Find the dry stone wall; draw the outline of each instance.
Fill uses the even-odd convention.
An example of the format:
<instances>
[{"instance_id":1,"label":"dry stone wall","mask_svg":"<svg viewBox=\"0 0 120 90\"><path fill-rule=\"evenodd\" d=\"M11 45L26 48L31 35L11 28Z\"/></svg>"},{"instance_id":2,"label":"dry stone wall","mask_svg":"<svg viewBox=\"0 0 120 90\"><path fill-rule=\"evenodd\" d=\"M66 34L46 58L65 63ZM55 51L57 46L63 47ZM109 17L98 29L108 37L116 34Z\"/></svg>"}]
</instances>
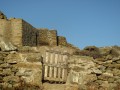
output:
<instances>
[{"instance_id":1,"label":"dry stone wall","mask_svg":"<svg viewBox=\"0 0 120 90\"><path fill-rule=\"evenodd\" d=\"M11 42L16 46L22 46L22 19L14 19L14 18L10 20L11 22L11 26L12 36L9 38L11 38Z\"/></svg>"},{"instance_id":2,"label":"dry stone wall","mask_svg":"<svg viewBox=\"0 0 120 90\"><path fill-rule=\"evenodd\" d=\"M74 56L71 56L69 61L68 64L69 62L68 68L69 66L69 72L70 72L68 76L68 80L67 83L70 84L74 85L78 85L80 90L92 90L90 89L95 90L119 90L120 88L120 67L119 60L120 62L120 57L116 57L107 59L98 58L100 59L93 59L92 57L84 56L72 55Z\"/></svg>"},{"instance_id":3,"label":"dry stone wall","mask_svg":"<svg viewBox=\"0 0 120 90\"><path fill-rule=\"evenodd\" d=\"M5 19L1 19L0 22L0 36L4 38L5 39L9 39L11 35L12 31L11 33L11 22Z\"/></svg>"},{"instance_id":4,"label":"dry stone wall","mask_svg":"<svg viewBox=\"0 0 120 90\"><path fill-rule=\"evenodd\" d=\"M43 28L37 30L40 30L38 31L39 33L38 41L38 45L49 45L47 35L48 29L41 29Z\"/></svg>"},{"instance_id":5,"label":"dry stone wall","mask_svg":"<svg viewBox=\"0 0 120 90\"><path fill-rule=\"evenodd\" d=\"M67 42L65 37L58 37L57 35L57 31L55 30L49 30L45 28L37 29L35 28L31 25L22 19L16 18L9 18L11 19L2 18L2 17L1 15L0 24L0 36L4 37L4 39L9 41L10 42L14 45L19 47L22 46L40 46L44 45L51 46L56 46L60 45L67 46Z\"/></svg>"},{"instance_id":6,"label":"dry stone wall","mask_svg":"<svg viewBox=\"0 0 120 90\"><path fill-rule=\"evenodd\" d=\"M55 30L49 30L45 28L37 29L39 30L38 33L39 31L38 44L41 45L46 45L53 46L57 46L57 41L58 43L57 38L57 31Z\"/></svg>"},{"instance_id":7,"label":"dry stone wall","mask_svg":"<svg viewBox=\"0 0 120 90\"><path fill-rule=\"evenodd\" d=\"M17 46L22 45L22 41L21 43L22 37L22 32L21 34L22 28L22 20L20 19L10 19L12 20L1 19L0 22L0 34L2 38L3 36L4 40L11 42L15 45Z\"/></svg>"},{"instance_id":8,"label":"dry stone wall","mask_svg":"<svg viewBox=\"0 0 120 90\"><path fill-rule=\"evenodd\" d=\"M41 90L40 88L42 84L42 73L41 54L39 53L18 53L14 51L12 52L0 52L0 90L21 90L26 89L26 90L30 88L31 90L35 89L33 90Z\"/></svg>"},{"instance_id":9,"label":"dry stone wall","mask_svg":"<svg viewBox=\"0 0 120 90\"><path fill-rule=\"evenodd\" d=\"M22 23L22 42L23 46L37 46L37 29L35 28L31 25L23 20Z\"/></svg>"},{"instance_id":10,"label":"dry stone wall","mask_svg":"<svg viewBox=\"0 0 120 90\"><path fill-rule=\"evenodd\" d=\"M120 90L120 48L118 47L110 47L110 49L106 48L100 48L98 49L99 53L98 52L88 51L86 50L92 50L90 49L80 50L67 42L65 37L59 36L57 36L57 31L55 30L41 29L37 29L25 21L21 19L11 18L12 19L8 19L4 16L5 15L0 13L0 90L29 90L27 89L36 90L42 90L42 80L45 80L65 83L66 81L66 84L62 85L66 87L62 89L64 90ZM63 53L67 52L71 55L68 56ZM43 54L46 50L48 51L44 57L44 54ZM54 52L55 49L58 52ZM52 52L48 50L53 50ZM66 63L64 62L69 61ZM40 47L35 47L38 46ZM50 47L53 46L55 47ZM57 53L60 52L62 53ZM96 56L98 55L99 57Z\"/></svg>"},{"instance_id":11,"label":"dry stone wall","mask_svg":"<svg viewBox=\"0 0 120 90\"><path fill-rule=\"evenodd\" d=\"M31 90L37 87L38 88L34 90L39 90L45 85L42 85L42 80L47 80L51 82L67 82L64 85L63 83L64 89L60 89L63 90L111 90L118 90L120 89L119 84L120 86L120 56L111 57L110 55L106 56L108 57L92 59L94 58L88 56L72 55L66 56L64 49L60 49L61 51L60 50L59 52L59 47L54 48L53 51L45 49L47 50L45 56L42 50L44 48L39 49L31 47L29 47L29 51L27 47L23 47L22 50L16 51L12 51L6 52L0 51L0 89L4 90L8 90L6 88L13 88L11 89L16 88L24 87L24 90L25 89L32 88ZM64 73L64 64L65 66L69 65L68 66L67 70L68 74ZM54 86L58 84L59 83L56 84L54 83ZM66 60L68 61L66 65ZM44 68L47 66L47 69ZM55 70L58 68L58 71ZM54 50L58 50L58 51L54 51ZM46 77L47 75L47 79L45 79ZM37 49L38 51L35 50Z\"/></svg>"},{"instance_id":12,"label":"dry stone wall","mask_svg":"<svg viewBox=\"0 0 120 90\"><path fill-rule=\"evenodd\" d=\"M55 30L52 30L48 31L48 41L50 46L57 46L57 41L58 43L57 38L57 31Z\"/></svg>"},{"instance_id":13,"label":"dry stone wall","mask_svg":"<svg viewBox=\"0 0 120 90\"><path fill-rule=\"evenodd\" d=\"M60 45L67 46L67 42L65 37L61 36L56 37L58 38L58 45Z\"/></svg>"}]
</instances>

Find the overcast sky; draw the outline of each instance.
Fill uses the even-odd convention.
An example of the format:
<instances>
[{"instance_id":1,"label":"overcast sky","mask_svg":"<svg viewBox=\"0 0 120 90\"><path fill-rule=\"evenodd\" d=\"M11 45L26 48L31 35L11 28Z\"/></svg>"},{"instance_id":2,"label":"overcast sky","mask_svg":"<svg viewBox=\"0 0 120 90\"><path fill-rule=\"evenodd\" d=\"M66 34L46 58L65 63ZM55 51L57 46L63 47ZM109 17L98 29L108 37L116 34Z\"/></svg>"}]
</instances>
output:
<instances>
[{"instance_id":1,"label":"overcast sky","mask_svg":"<svg viewBox=\"0 0 120 90\"><path fill-rule=\"evenodd\" d=\"M111 46L116 45L120 46L120 0L0 0L0 9L8 18L13 17L18 18L22 18L26 21L33 25L34 27L38 28L42 28L55 29L58 31L58 35L60 36L64 36L66 37L68 42L71 43L80 48L84 48L85 46L89 46L94 45L100 47L107 46Z\"/></svg>"}]
</instances>

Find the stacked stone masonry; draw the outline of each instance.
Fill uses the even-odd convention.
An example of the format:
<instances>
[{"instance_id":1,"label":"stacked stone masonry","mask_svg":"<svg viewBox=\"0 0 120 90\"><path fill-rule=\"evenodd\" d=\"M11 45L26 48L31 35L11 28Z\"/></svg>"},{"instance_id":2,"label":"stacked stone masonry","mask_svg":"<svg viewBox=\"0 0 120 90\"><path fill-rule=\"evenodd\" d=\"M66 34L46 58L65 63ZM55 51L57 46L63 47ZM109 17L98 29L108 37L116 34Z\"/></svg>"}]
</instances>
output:
<instances>
[{"instance_id":1,"label":"stacked stone masonry","mask_svg":"<svg viewBox=\"0 0 120 90\"><path fill-rule=\"evenodd\" d=\"M57 31L55 30L51 30L40 28L42 29L38 29L39 31L38 30L39 35L38 40L38 45L44 45L57 46L57 41L58 43L57 38Z\"/></svg>"},{"instance_id":2,"label":"stacked stone masonry","mask_svg":"<svg viewBox=\"0 0 120 90\"><path fill-rule=\"evenodd\" d=\"M62 36L58 36L58 45L68 46L66 40L66 38Z\"/></svg>"},{"instance_id":3,"label":"stacked stone masonry","mask_svg":"<svg viewBox=\"0 0 120 90\"><path fill-rule=\"evenodd\" d=\"M4 14L0 12L0 90L53 90L120 90L120 47L114 48L116 47L109 47L99 48L100 57L95 58L92 56L88 56L80 54L79 50L75 48L71 44L67 43L66 38L61 36L57 36L57 31L55 30L50 30L43 28L38 29L34 27L25 21L21 19L12 18L8 20ZM47 89L46 88L42 89L42 88L47 83L43 81L48 81L50 85L49 85L51 88L51 81L53 87L54 85L54 89L49 88ZM61 87L64 86L64 88L63 89L59 88ZM61 47L61 45L62 45L67 47ZM52 46L58 46L56 47L50 47ZM61 83L66 83L64 84L59 84ZM56 87L57 84L59 87ZM31 47L31 46L35 46L35 47Z\"/></svg>"},{"instance_id":4,"label":"stacked stone masonry","mask_svg":"<svg viewBox=\"0 0 120 90\"><path fill-rule=\"evenodd\" d=\"M9 18L11 19L1 18L4 16L0 15L1 16L0 21L0 36L3 36L5 40L6 40L10 41L13 45L18 46L37 46L46 45L53 46L64 45L66 44L67 46L67 42L65 38L59 37L57 35L57 31L55 30L49 30L45 28L42 28L38 29L34 27L22 19L16 18Z\"/></svg>"}]
</instances>

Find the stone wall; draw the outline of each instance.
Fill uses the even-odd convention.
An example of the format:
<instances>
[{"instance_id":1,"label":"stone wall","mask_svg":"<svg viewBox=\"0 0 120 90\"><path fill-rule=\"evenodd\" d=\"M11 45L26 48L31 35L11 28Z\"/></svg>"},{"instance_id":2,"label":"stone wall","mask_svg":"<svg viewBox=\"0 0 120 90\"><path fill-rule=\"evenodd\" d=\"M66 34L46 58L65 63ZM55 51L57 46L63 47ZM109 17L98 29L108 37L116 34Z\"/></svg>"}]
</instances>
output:
<instances>
[{"instance_id":1,"label":"stone wall","mask_svg":"<svg viewBox=\"0 0 120 90\"><path fill-rule=\"evenodd\" d=\"M0 36L4 38L3 39L6 41L9 41L13 43L13 44L17 46L22 45L22 41L21 43L22 37L22 32L21 34L22 28L22 20L20 19L10 19L12 20L1 19L0 22Z\"/></svg>"},{"instance_id":2,"label":"stone wall","mask_svg":"<svg viewBox=\"0 0 120 90\"><path fill-rule=\"evenodd\" d=\"M37 39L38 35L37 31L39 31L31 25L25 21L21 19L19 19L11 18L10 20L2 19L0 21L0 36L3 37L4 40L6 41L10 41L13 45L18 46L37 46Z\"/></svg>"},{"instance_id":3,"label":"stone wall","mask_svg":"<svg viewBox=\"0 0 120 90\"><path fill-rule=\"evenodd\" d=\"M37 37L38 37L37 33L37 29L33 27L33 26L26 22L27 21L22 20L22 42L23 46L37 46Z\"/></svg>"},{"instance_id":4,"label":"stone wall","mask_svg":"<svg viewBox=\"0 0 120 90\"><path fill-rule=\"evenodd\" d=\"M57 31L55 30L49 30L45 28L38 29L39 31L38 30L39 34L38 41L38 45L44 45L57 46Z\"/></svg>"},{"instance_id":5,"label":"stone wall","mask_svg":"<svg viewBox=\"0 0 120 90\"><path fill-rule=\"evenodd\" d=\"M57 46L57 41L58 43L57 38L57 31L55 30L50 30L49 32L48 30L48 35L49 45L52 46Z\"/></svg>"},{"instance_id":6,"label":"stone wall","mask_svg":"<svg viewBox=\"0 0 120 90\"><path fill-rule=\"evenodd\" d=\"M10 39L11 35L12 36L11 32L12 34L11 29L11 22L5 19L1 19L0 22L0 36L4 38L5 39Z\"/></svg>"},{"instance_id":7,"label":"stone wall","mask_svg":"<svg viewBox=\"0 0 120 90\"><path fill-rule=\"evenodd\" d=\"M38 44L39 45L49 45L48 39L47 36L48 29L44 28L40 28L42 29L38 29L39 31Z\"/></svg>"},{"instance_id":8,"label":"stone wall","mask_svg":"<svg viewBox=\"0 0 120 90\"><path fill-rule=\"evenodd\" d=\"M14 19L10 19L11 23L11 27L12 35L10 38L11 38L11 42L16 46L22 46L22 19L16 19L12 18Z\"/></svg>"},{"instance_id":9,"label":"stone wall","mask_svg":"<svg viewBox=\"0 0 120 90\"><path fill-rule=\"evenodd\" d=\"M49 30L45 28L35 29L37 28L35 28L31 25L22 19L16 18L18 19L14 18L9 18L11 19L2 18L4 19L0 19L0 36L7 41L7 40L13 44L14 45L19 47L20 46L37 46L41 45L39 46L43 45L52 46L56 46L60 45L67 46L67 42L65 37L57 36L57 31L55 30Z\"/></svg>"},{"instance_id":10,"label":"stone wall","mask_svg":"<svg viewBox=\"0 0 120 90\"><path fill-rule=\"evenodd\" d=\"M40 88L38 89L36 88L41 87L42 83L42 73L41 54L39 53L24 53L10 52L12 53L8 52L0 52L0 90L24 90L22 89L28 90L28 88L31 88L31 90L41 90Z\"/></svg>"},{"instance_id":11,"label":"stone wall","mask_svg":"<svg viewBox=\"0 0 120 90\"><path fill-rule=\"evenodd\" d=\"M58 38L58 45L60 45L67 46L67 42L65 37L61 36L56 37Z\"/></svg>"},{"instance_id":12,"label":"stone wall","mask_svg":"<svg viewBox=\"0 0 120 90\"><path fill-rule=\"evenodd\" d=\"M120 63L119 65L120 61L120 56L118 57L109 58L105 59L106 58L100 58L94 59L91 57L86 56L72 55L74 56L70 56L70 60L68 62L69 72L70 72L68 76L68 80L67 83L70 84L74 85L78 85L80 90L119 90L120 88ZM91 88L93 89L90 89Z\"/></svg>"}]
</instances>

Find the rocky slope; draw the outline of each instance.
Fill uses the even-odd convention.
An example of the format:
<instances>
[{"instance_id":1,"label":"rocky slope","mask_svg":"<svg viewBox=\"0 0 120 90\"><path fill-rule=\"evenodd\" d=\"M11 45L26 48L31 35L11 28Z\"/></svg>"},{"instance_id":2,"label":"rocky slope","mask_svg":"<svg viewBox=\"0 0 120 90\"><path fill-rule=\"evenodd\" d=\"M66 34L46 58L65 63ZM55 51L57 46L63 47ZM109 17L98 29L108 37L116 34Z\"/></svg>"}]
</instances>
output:
<instances>
[{"instance_id":1,"label":"rocky slope","mask_svg":"<svg viewBox=\"0 0 120 90\"><path fill-rule=\"evenodd\" d=\"M81 52L74 53L77 55L70 56L69 65L70 71L69 75L70 74L71 83L77 83L79 87L80 90L120 90L120 58L120 47L116 46L112 47L108 47L98 48L94 46L89 46L91 47L86 47L85 49L80 51Z\"/></svg>"},{"instance_id":2,"label":"rocky slope","mask_svg":"<svg viewBox=\"0 0 120 90\"><path fill-rule=\"evenodd\" d=\"M49 86L50 88L51 86L51 90L60 90L60 86L62 90L120 90L120 48L119 46L107 47L98 48L94 46L87 47L82 50L77 49L77 48L61 46L57 46L53 47L45 46L33 47L27 46L19 47L15 47L11 44L1 38L0 41L0 50L1 48L0 55L0 90L46 90L50 90ZM58 84L52 83L54 84L46 83L42 82L42 69L43 71L42 65L42 61L44 56L44 52L47 50L52 50L64 52L64 51L69 53L68 66L68 75L67 80L65 84Z\"/></svg>"}]
</instances>

